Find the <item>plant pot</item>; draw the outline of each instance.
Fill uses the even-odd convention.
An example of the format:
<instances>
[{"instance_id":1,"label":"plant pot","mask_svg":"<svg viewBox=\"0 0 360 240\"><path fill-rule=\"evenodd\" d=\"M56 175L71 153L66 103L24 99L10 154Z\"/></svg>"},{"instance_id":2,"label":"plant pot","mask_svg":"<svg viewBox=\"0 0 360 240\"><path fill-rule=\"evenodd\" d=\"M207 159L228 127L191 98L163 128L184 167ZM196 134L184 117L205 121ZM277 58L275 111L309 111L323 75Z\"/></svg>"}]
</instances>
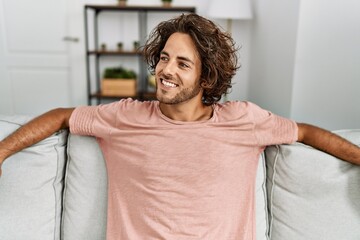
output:
<instances>
[{"instance_id":1,"label":"plant pot","mask_svg":"<svg viewBox=\"0 0 360 240\"><path fill-rule=\"evenodd\" d=\"M171 7L171 2L167 1L163 1L163 7Z\"/></svg>"},{"instance_id":2,"label":"plant pot","mask_svg":"<svg viewBox=\"0 0 360 240\"><path fill-rule=\"evenodd\" d=\"M126 0L118 0L118 5L121 6L126 6Z\"/></svg>"},{"instance_id":3,"label":"plant pot","mask_svg":"<svg viewBox=\"0 0 360 240\"><path fill-rule=\"evenodd\" d=\"M131 97L136 96L136 79L103 79L102 82L101 94L105 96L126 97Z\"/></svg>"}]
</instances>

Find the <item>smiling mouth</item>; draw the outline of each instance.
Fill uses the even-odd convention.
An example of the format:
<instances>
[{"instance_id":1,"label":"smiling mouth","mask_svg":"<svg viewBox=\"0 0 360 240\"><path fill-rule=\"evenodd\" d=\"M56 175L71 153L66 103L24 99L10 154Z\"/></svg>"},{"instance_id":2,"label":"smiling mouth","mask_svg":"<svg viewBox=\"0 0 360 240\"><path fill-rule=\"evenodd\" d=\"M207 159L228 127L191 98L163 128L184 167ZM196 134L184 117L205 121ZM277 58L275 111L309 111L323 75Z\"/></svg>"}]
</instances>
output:
<instances>
[{"instance_id":1,"label":"smiling mouth","mask_svg":"<svg viewBox=\"0 0 360 240\"><path fill-rule=\"evenodd\" d=\"M178 85L167 81L165 79L161 79L161 83L165 86L169 88L174 88L178 87Z\"/></svg>"}]
</instances>

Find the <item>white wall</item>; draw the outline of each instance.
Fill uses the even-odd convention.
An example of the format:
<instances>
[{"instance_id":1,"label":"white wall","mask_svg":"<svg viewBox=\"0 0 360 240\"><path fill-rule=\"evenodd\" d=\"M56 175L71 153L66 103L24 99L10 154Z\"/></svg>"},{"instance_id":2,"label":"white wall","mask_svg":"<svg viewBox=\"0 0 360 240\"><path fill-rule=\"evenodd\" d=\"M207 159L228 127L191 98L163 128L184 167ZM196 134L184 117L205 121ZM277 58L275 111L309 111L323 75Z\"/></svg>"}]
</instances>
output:
<instances>
[{"instance_id":1,"label":"white wall","mask_svg":"<svg viewBox=\"0 0 360 240\"><path fill-rule=\"evenodd\" d=\"M360 94L358 94L360 87L360 2L355 0L304 0L300 1L260 0L254 0L254 8L256 15L252 23L251 64L249 79L249 90L248 95L250 100L273 112L300 122L308 122L331 130L349 128L360 128Z\"/></svg>"},{"instance_id":2,"label":"white wall","mask_svg":"<svg viewBox=\"0 0 360 240\"><path fill-rule=\"evenodd\" d=\"M251 53L249 91L249 100L254 102L262 107L280 115L290 117L292 90L292 82L294 67L295 51L298 21L299 4L299 0L293 1L271 0L254 0L254 5L255 17L252 22Z\"/></svg>"},{"instance_id":3,"label":"white wall","mask_svg":"<svg viewBox=\"0 0 360 240\"><path fill-rule=\"evenodd\" d=\"M298 121L309 122L329 129L360 128L360 14L360 2L356 0L302 0L301 2L295 64L295 69L291 110L291 117Z\"/></svg>"},{"instance_id":4,"label":"white wall","mask_svg":"<svg viewBox=\"0 0 360 240\"><path fill-rule=\"evenodd\" d=\"M252 45L251 38L251 24L252 20L233 20L232 27L232 36L235 40L237 44L240 48L238 52L239 62L242 65L233 79L233 84L231 92L228 96L228 100L247 100L248 98L249 81L250 67L251 43Z\"/></svg>"}]
</instances>

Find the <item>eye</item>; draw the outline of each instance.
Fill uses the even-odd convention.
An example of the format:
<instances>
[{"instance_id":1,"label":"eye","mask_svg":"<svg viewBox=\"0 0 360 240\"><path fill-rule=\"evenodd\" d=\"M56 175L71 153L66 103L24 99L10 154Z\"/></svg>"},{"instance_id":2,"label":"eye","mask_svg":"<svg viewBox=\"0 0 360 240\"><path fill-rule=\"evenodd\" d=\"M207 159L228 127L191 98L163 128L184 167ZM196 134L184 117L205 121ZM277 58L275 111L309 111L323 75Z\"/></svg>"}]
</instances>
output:
<instances>
[{"instance_id":1,"label":"eye","mask_svg":"<svg viewBox=\"0 0 360 240\"><path fill-rule=\"evenodd\" d=\"M185 63L181 62L180 62L179 65L181 68L187 68L190 66Z\"/></svg>"},{"instance_id":2,"label":"eye","mask_svg":"<svg viewBox=\"0 0 360 240\"><path fill-rule=\"evenodd\" d=\"M160 56L160 60L163 61L168 61L168 57L166 56Z\"/></svg>"}]
</instances>

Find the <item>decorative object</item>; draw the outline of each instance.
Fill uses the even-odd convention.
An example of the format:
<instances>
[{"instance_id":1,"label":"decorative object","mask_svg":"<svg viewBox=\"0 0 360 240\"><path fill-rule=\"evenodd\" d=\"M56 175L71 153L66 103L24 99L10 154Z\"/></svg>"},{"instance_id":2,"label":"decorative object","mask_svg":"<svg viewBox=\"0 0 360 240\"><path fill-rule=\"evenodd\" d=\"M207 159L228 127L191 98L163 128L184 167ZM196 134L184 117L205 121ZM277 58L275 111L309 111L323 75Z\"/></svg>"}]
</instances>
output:
<instances>
[{"instance_id":1,"label":"decorative object","mask_svg":"<svg viewBox=\"0 0 360 240\"><path fill-rule=\"evenodd\" d=\"M136 74L133 70L128 70L122 67L114 67L105 69L104 76L102 83L101 94L105 96L126 97L131 97L136 96Z\"/></svg>"},{"instance_id":2,"label":"decorative object","mask_svg":"<svg viewBox=\"0 0 360 240\"><path fill-rule=\"evenodd\" d=\"M133 44L133 49L134 51L138 51L140 46L140 42L138 41L134 41Z\"/></svg>"},{"instance_id":3,"label":"decorative object","mask_svg":"<svg viewBox=\"0 0 360 240\"><path fill-rule=\"evenodd\" d=\"M172 0L161 0L163 4L163 7L171 7Z\"/></svg>"},{"instance_id":4,"label":"decorative object","mask_svg":"<svg viewBox=\"0 0 360 240\"><path fill-rule=\"evenodd\" d=\"M123 43L122 42L118 42L117 45L117 49L119 52L123 51Z\"/></svg>"},{"instance_id":5,"label":"decorative object","mask_svg":"<svg viewBox=\"0 0 360 240\"><path fill-rule=\"evenodd\" d=\"M148 83L150 87L156 87L156 79L154 75L150 74L149 76L148 74Z\"/></svg>"},{"instance_id":6,"label":"decorative object","mask_svg":"<svg viewBox=\"0 0 360 240\"><path fill-rule=\"evenodd\" d=\"M104 43L102 43L100 47L101 52L102 51L106 51L107 49L107 45Z\"/></svg>"},{"instance_id":7,"label":"decorative object","mask_svg":"<svg viewBox=\"0 0 360 240\"><path fill-rule=\"evenodd\" d=\"M226 19L227 21L227 30L230 34L231 33L232 23L232 19L244 19L242 20L251 19L252 17L251 0L211 0L209 5L208 12L208 16L213 18Z\"/></svg>"},{"instance_id":8,"label":"decorative object","mask_svg":"<svg viewBox=\"0 0 360 240\"><path fill-rule=\"evenodd\" d=\"M122 6L126 6L126 4L127 0L118 0L118 5Z\"/></svg>"}]
</instances>

